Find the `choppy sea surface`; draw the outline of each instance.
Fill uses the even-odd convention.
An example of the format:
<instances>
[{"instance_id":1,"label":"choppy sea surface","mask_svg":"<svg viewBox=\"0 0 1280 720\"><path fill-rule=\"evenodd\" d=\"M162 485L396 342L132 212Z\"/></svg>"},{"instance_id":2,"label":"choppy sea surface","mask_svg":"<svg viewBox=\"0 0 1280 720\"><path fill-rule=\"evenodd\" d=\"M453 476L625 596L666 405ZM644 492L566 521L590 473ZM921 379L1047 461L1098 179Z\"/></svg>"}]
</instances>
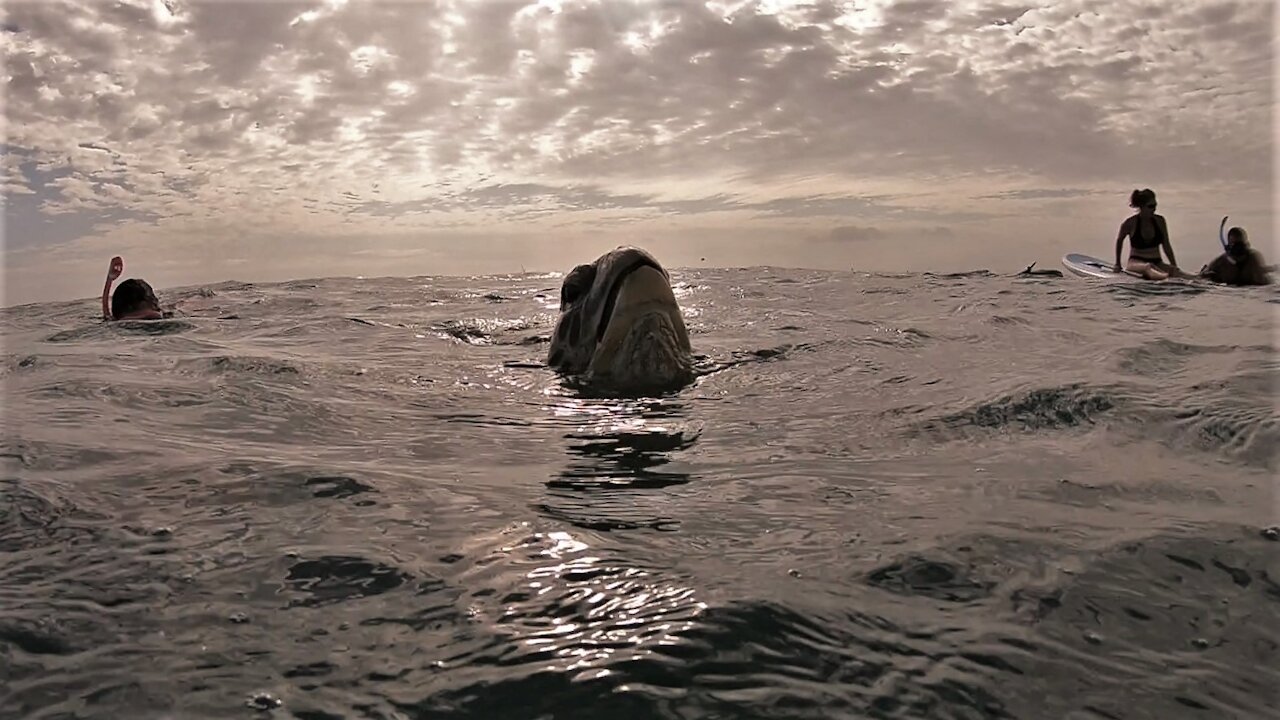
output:
<instances>
[{"instance_id":1,"label":"choppy sea surface","mask_svg":"<svg viewBox=\"0 0 1280 720\"><path fill-rule=\"evenodd\" d=\"M1280 417L1275 319L1280 290L1016 278L985 273L898 276L768 269L672 271L695 349L716 370L681 392L660 398L590 398L541 367L556 310L559 276L315 280L160 290L174 320L103 324L94 300L3 309L4 467L0 480L0 718L412 718L989 718L1277 718L1280 687L1280 547L1274 536Z\"/></svg>"}]
</instances>

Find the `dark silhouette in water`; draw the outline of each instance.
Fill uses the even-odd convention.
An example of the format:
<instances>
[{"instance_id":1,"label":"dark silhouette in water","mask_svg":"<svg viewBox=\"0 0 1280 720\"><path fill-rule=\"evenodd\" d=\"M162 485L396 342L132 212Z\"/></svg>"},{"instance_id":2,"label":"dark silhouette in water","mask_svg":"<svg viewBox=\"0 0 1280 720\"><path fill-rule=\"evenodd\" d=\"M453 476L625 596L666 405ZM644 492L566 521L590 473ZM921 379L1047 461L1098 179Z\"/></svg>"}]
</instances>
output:
<instances>
[{"instance_id":1,"label":"dark silhouette in water","mask_svg":"<svg viewBox=\"0 0 1280 720\"><path fill-rule=\"evenodd\" d=\"M1036 263L1034 262L1016 275L1022 277L1063 277L1062 272L1054 269L1049 269L1033 270Z\"/></svg>"},{"instance_id":2,"label":"dark silhouette in water","mask_svg":"<svg viewBox=\"0 0 1280 720\"><path fill-rule=\"evenodd\" d=\"M590 385L629 392L680 388L696 377L689 339L680 308L671 289L668 273L652 255L638 247L618 247L590 263L577 266L562 281L559 316L552 334L547 365L565 375L576 376Z\"/></svg>"},{"instance_id":3,"label":"dark silhouette in water","mask_svg":"<svg viewBox=\"0 0 1280 720\"><path fill-rule=\"evenodd\" d=\"M123 259L117 255L111 260L102 296L102 307L104 320L160 319L166 316L151 286L144 280L136 278L127 279L118 286L114 294L110 293L112 284L123 273Z\"/></svg>"},{"instance_id":4,"label":"dark silhouette in water","mask_svg":"<svg viewBox=\"0 0 1280 720\"><path fill-rule=\"evenodd\" d=\"M1200 270L1200 276L1215 282L1236 286L1263 285L1271 284L1268 269L1260 253L1249 244L1246 232L1240 227L1232 227L1227 234L1227 246L1224 252Z\"/></svg>"}]
</instances>

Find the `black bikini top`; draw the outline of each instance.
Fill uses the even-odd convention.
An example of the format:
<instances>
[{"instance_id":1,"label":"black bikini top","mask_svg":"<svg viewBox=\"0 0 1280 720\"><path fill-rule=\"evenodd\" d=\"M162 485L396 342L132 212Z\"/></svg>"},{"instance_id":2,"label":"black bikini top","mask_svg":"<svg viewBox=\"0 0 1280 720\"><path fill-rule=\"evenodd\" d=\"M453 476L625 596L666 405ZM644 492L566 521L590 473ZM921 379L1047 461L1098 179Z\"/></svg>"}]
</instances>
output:
<instances>
[{"instance_id":1,"label":"black bikini top","mask_svg":"<svg viewBox=\"0 0 1280 720\"><path fill-rule=\"evenodd\" d=\"M1134 216L1134 220L1130 235L1130 241L1132 249L1141 250L1154 249L1160 247L1164 240L1164 236L1163 231L1159 223L1153 217L1152 222L1154 225L1155 235L1149 240L1143 237L1141 230L1142 217L1140 213Z\"/></svg>"}]
</instances>

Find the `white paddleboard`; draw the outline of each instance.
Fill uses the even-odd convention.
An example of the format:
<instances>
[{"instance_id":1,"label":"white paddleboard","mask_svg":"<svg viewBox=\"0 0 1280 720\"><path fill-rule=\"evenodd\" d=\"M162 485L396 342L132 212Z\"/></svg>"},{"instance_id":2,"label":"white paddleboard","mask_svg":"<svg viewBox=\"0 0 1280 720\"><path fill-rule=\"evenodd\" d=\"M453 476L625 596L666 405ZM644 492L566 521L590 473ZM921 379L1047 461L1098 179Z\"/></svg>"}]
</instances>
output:
<instances>
[{"instance_id":1,"label":"white paddleboard","mask_svg":"<svg viewBox=\"0 0 1280 720\"><path fill-rule=\"evenodd\" d=\"M1115 279L1141 278L1143 276L1124 270L1116 273L1113 269L1113 263L1094 257L1078 253L1069 253L1063 257L1061 262L1066 269L1073 274L1080 277Z\"/></svg>"}]
</instances>

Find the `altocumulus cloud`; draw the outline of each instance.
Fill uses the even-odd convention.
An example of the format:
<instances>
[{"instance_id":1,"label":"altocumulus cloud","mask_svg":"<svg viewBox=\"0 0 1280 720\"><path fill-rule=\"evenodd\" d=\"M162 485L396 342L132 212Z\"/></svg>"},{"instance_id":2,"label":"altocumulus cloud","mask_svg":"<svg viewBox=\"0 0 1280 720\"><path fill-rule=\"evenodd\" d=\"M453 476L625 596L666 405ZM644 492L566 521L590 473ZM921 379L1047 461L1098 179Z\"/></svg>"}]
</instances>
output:
<instances>
[{"instance_id":1,"label":"altocumulus cloud","mask_svg":"<svg viewBox=\"0 0 1280 720\"><path fill-rule=\"evenodd\" d=\"M210 258L283 257L327 247L329 270L342 269L341 246L317 238L351 237L374 256L380 237L395 238L386 255L402 264L409 236L428 248L434 235L488 234L516 241L633 228L634 237L697 237L709 227L762 242L769 233L801 231L820 238L858 234L863 246L894 233L852 233L846 228L914 224L931 237L957 241L937 228L1008 218L1010 200L1085 202L1144 183L1184 189L1188 198L1210 189L1246 198L1257 218L1271 218L1271 3L1208 0L981 2L922 0L779 2L335 1L40 0L3 6L7 136L0 165L6 208L6 265L34 269L136 249L210 268Z\"/></svg>"}]
</instances>

